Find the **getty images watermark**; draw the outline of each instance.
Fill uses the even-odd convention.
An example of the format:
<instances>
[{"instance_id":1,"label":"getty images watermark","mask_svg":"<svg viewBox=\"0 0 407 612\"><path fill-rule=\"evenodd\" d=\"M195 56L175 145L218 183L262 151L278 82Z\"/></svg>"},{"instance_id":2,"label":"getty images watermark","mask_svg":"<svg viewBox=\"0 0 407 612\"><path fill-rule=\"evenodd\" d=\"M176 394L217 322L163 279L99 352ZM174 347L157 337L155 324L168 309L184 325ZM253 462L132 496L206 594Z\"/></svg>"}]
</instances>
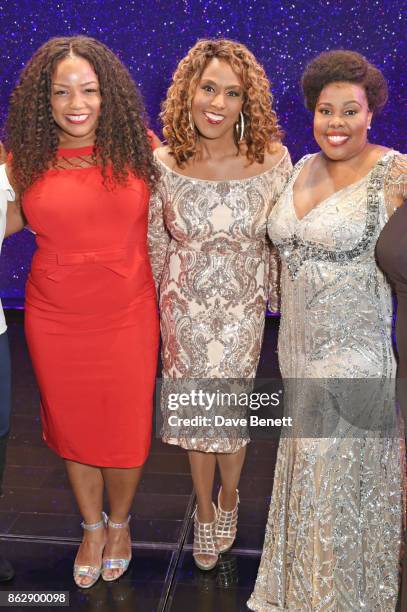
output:
<instances>
[{"instance_id":1,"label":"getty images watermark","mask_svg":"<svg viewBox=\"0 0 407 612\"><path fill-rule=\"evenodd\" d=\"M199 439L203 438L222 439L246 438L249 428L251 437L334 438L400 437L401 425L407 414L407 389L396 392L395 379L370 378L346 379L333 378L309 379L200 379L196 378L170 379L165 378L158 381L155 397L155 432L159 436L161 431L166 439L175 438Z\"/></svg>"},{"instance_id":2,"label":"getty images watermark","mask_svg":"<svg viewBox=\"0 0 407 612\"><path fill-rule=\"evenodd\" d=\"M262 408L279 407L283 391L282 390L272 393L243 392L239 393L233 392L226 392L218 390L210 392L199 389L193 389L187 392L168 393L166 400L168 411L177 411L181 409L189 408L207 412L211 411L211 415L196 414L185 417L177 414L171 414L167 416L168 426L173 427L262 427L292 427L293 419L289 416L284 416L277 418L263 418L256 414L248 414L248 410L256 411ZM231 411L239 411L243 410L247 416L232 416ZM214 414L219 408L226 409L227 414Z\"/></svg>"}]
</instances>

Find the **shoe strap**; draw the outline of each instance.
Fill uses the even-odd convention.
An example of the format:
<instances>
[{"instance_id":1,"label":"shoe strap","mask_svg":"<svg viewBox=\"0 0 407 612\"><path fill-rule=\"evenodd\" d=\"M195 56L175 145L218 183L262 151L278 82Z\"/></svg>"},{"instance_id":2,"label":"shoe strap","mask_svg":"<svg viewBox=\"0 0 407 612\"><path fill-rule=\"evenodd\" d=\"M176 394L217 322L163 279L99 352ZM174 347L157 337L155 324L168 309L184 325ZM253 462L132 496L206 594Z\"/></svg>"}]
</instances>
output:
<instances>
[{"instance_id":1,"label":"shoe strap","mask_svg":"<svg viewBox=\"0 0 407 612\"><path fill-rule=\"evenodd\" d=\"M239 493L238 489L236 489L237 498L236 499L236 504L234 508L232 510L228 511L221 508L220 503L220 495L221 489L220 487L218 494L218 510L219 514L230 515L231 515L236 512L237 512L238 506L240 502Z\"/></svg>"},{"instance_id":2,"label":"shoe strap","mask_svg":"<svg viewBox=\"0 0 407 612\"><path fill-rule=\"evenodd\" d=\"M216 534L219 539L226 538L235 538L237 529L238 511L239 497L239 493L236 489L237 494L236 505L232 510L228 511L222 509L220 505L220 491L219 489L218 500L218 519L216 527Z\"/></svg>"},{"instance_id":3,"label":"shoe strap","mask_svg":"<svg viewBox=\"0 0 407 612\"><path fill-rule=\"evenodd\" d=\"M204 554L207 555L218 556L218 551L216 545L216 536L217 514L216 506L212 503L214 511L214 521L210 523L203 523L198 520L197 511L197 506L193 514L194 518L194 532L193 555L200 555Z\"/></svg>"},{"instance_id":4,"label":"shoe strap","mask_svg":"<svg viewBox=\"0 0 407 612\"><path fill-rule=\"evenodd\" d=\"M127 521L125 521L121 523L116 523L112 521L111 520L111 519L107 517L107 525L112 528L117 529L123 528L127 527L131 519L131 515L129 514L126 520Z\"/></svg>"},{"instance_id":5,"label":"shoe strap","mask_svg":"<svg viewBox=\"0 0 407 612\"><path fill-rule=\"evenodd\" d=\"M101 570L100 567L93 566L89 565L79 565L75 564L74 567L74 576L79 577L88 577L95 578L99 576Z\"/></svg>"},{"instance_id":6,"label":"shoe strap","mask_svg":"<svg viewBox=\"0 0 407 612\"><path fill-rule=\"evenodd\" d=\"M103 512L102 513L102 519L99 521L95 523L91 524L87 524L83 521L82 520L81 525L82 529L89 531L93 531L100 528L106 524L108 520L108 519L107 515Z\"/></svg>"},{"instance_id":7,"label":"shoe strap","mask_svg":"<svg viewBox=\"0 0 407 612\"><path fill-rule=\"evenodd\" d=\"M110 569L121 569L126 570L129 565L131 559L114 558L110 558L103 561L103 570Z\"/></svg>"},{"instance_id":8,"label":"shoe strap","mask_svg":"<svg viewBox=\"0 0 407 612\"><path fill-rule=\"evenodd\" d=\"M198 516L198 506L196 505L194 510L192 514L192 516L200 526L211 526L216 524L218 517L217 513L217 509L213 501L212 505L214 513L214 519L212 522L208 523L204 523L199 521Z\"/></svg>"}]
</instances>

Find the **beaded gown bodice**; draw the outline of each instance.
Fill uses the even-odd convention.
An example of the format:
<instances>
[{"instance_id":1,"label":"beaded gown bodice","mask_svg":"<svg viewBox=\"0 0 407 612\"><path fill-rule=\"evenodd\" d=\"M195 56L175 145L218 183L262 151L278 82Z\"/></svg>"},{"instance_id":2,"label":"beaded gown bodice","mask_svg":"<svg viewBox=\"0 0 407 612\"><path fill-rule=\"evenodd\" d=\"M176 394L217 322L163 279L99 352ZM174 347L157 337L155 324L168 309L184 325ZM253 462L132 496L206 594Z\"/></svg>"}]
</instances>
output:
<instances>
[{"instance_id":1,"label":"beaded gown bodice","mask_svg":"<svg viewBox=\"0 0 407 612\"><path fill-rule=\"evenodd\" d=\"M376 264L374 253L376 241L387 219L384 189L384 182L388 168L397 153L390 151L383 156L365 177L326 198L299 221L294 208L293 183L310 156L306 156L298 162L288 184L270 216L268 225L270 238L277 247L282 261L282 315L279 340L279 361L283 377L390 377L395 369L391 343L392 304L390 287Z\"/></svg>"}]
</instances>

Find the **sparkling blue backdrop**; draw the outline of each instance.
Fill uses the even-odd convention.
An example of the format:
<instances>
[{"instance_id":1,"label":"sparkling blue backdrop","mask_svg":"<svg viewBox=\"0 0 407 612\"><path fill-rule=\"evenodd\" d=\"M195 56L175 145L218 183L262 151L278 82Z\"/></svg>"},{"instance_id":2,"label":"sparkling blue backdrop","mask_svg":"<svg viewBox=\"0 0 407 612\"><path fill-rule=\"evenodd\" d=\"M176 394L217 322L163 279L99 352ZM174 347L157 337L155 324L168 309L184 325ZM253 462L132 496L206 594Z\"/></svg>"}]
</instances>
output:
<instances>
[{"instance_id":1,"label":"sparkling blue backdrop","mask_svg":"<svg viewBox=\"0 0 407 612\"><path fill-rule=\"evenodd\" d=\"M0 55L2 59L0 67L0 124L4 121L8 98L22 67L35 50L51 36L86 34L97 38L113 49L123 60L142 90L151 119L151 126L160 134L158 118L159 107L177 64L199 37L228 37L247 44L264 66L272 82L276 108L286 135L286 142L294 160L315 149L311 128L311 115L304 109L298 85L301 72L309 60L323 50L346 47L361 52L382 69L389 82L391 102L373 124L371 140L405 152L407 75L406 70L407 47L406 40L407 0L312 0L288 1L224 0L120 1L66 1L0 0L0 20L1 30ZM34 239L26 230L6 240L0 260L0 296L12 301L23 298L25 280L34 246Z\"/></svg>"}]
</instances>

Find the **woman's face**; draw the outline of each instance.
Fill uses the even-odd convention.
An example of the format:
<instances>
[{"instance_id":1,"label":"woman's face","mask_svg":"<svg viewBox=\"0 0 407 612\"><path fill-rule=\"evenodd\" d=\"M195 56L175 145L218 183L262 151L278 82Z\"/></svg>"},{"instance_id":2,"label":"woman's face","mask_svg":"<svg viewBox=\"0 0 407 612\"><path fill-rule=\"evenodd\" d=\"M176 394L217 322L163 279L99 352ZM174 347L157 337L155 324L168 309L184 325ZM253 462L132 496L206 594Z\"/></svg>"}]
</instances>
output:
<instances>
[{"instance_id":1,"label":"woman's face","mask_svg":"<svg viewBox=\"0 0 407 612\"><path fill-rule=\"evenodd\" d=\"M364 88L357 84L346 82L334 82L325 86L322 90L317 101L314 117L314 137L324 154L332 160L345 161L359 154L364 148L367 142L367 130L372 118L372 113L369 109L366 94Z\"/></svg>"},{"instance_id":2,"label":"woman's face","mask_svg":"<svg viewBox=\"0 0 407 612\"><path fill-rule=\"evenodd\" d=\"M60 145L66 148L73 148L93 145L95 141L95 132L97 127L101 109L101 98L98 78L89 62L82 57L70 56L59 62L52 76L51 91L51 104L53 117L58 127Z\"/></svg>"},{"instance_id":3,"label":"woman's face","mask_svg":"<svg viewBox=\"0 0 407 612\"><path fill-rule=\"evenodd\" d=\"M192 118L197 129L201 136L210 140L221 138L229 134L233 139L233 131L243 105L243 85L241 80L226 61L214 57L208 64L203 72L192 101L191 110Z\"/></svg>"}]
</instances>

